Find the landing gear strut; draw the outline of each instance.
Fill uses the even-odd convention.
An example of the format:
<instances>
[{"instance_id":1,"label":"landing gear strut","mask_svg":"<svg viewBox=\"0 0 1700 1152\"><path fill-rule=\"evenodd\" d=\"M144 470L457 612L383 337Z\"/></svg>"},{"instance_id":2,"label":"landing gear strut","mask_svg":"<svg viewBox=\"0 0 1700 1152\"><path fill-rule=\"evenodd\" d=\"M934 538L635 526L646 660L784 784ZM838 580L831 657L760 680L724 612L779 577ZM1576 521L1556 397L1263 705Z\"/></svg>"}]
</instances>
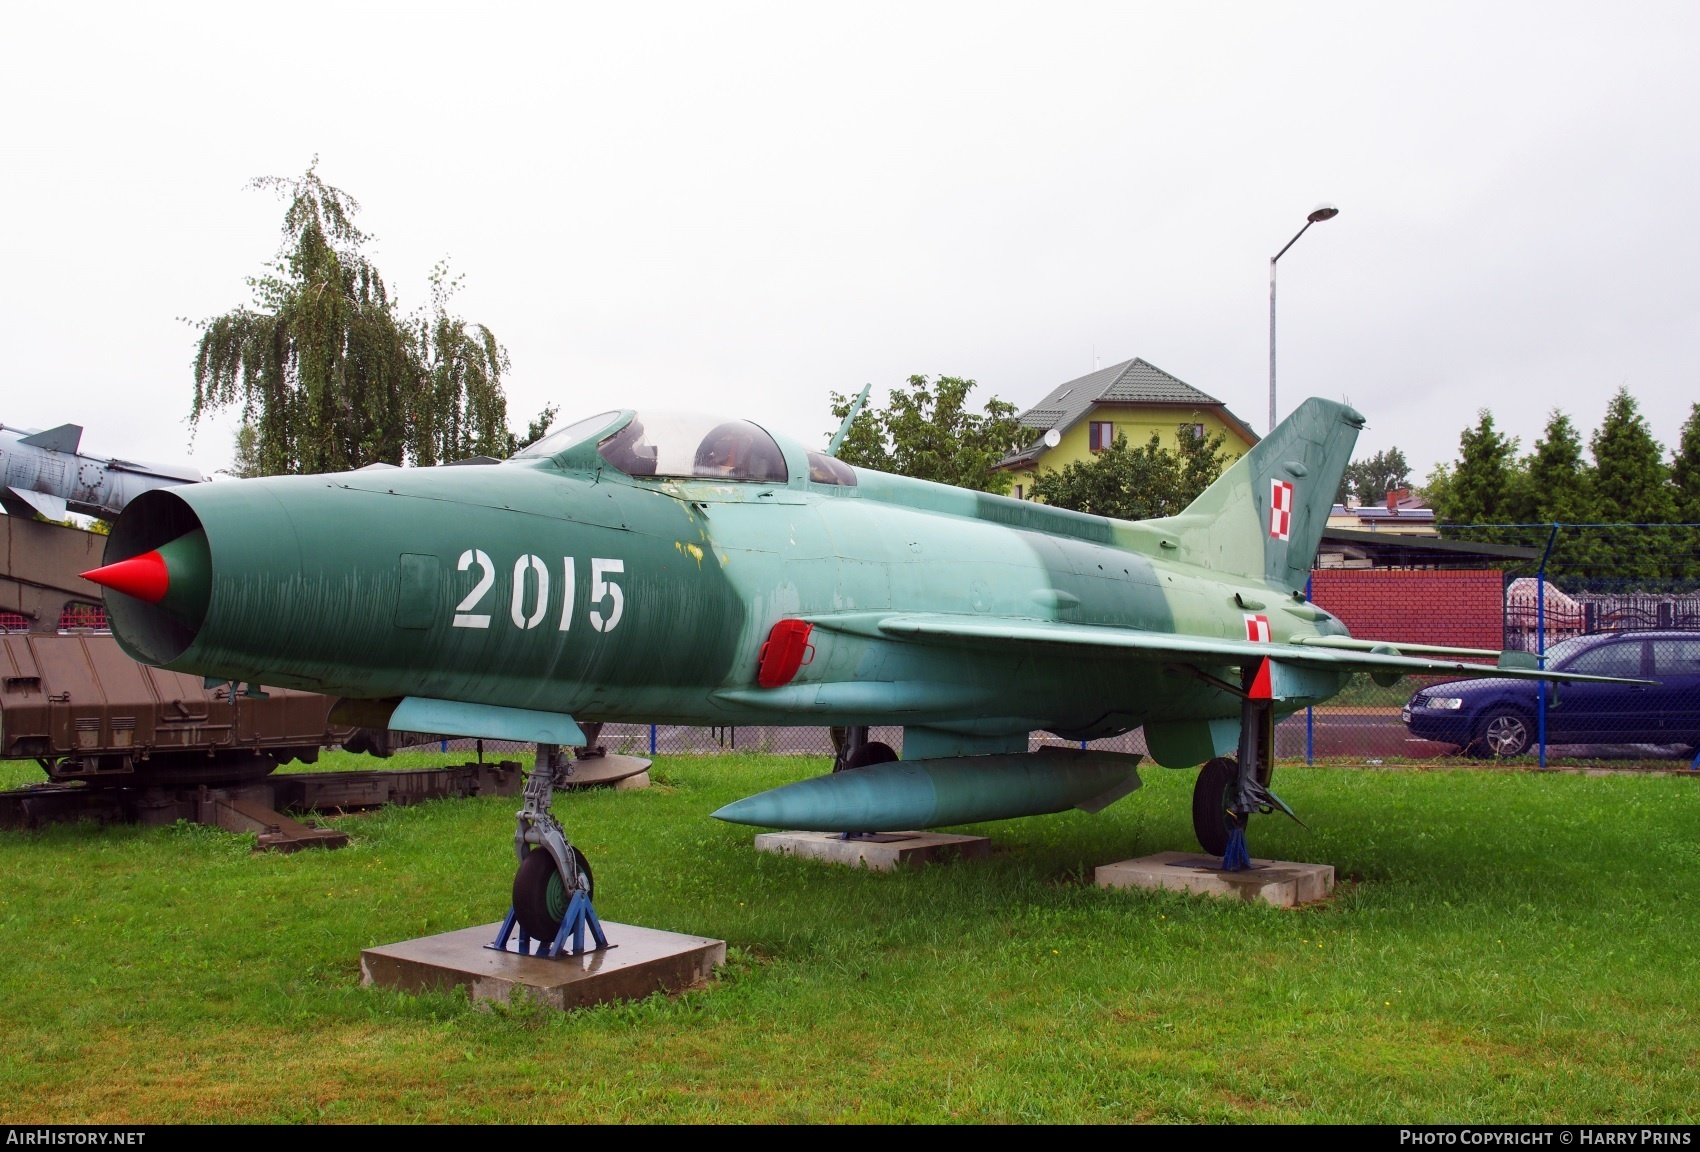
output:
<instances>
[{"instance_id":1,"label":"landing gear strut","mask_svg":"<svg viewBox=\"0 0 1700 1152\"><path fill-rule=\"evenodd\" d=\"M524 807L518 812L514 846L520 863L514 879L513 902L496 940L487 947L504 952L517 928L519 953L554 956L575 955L610 947L592 904L594 882L588 861L568 840L551 810L554 787L572 774L572 765L556 744L538 744L536 766L526 782ZM595 946L586 949L585 935L588 930ZM572 948L565 948L570 936Z\"/></svg>"},{"instance_id":2,"label":"landing gear strut","mask_svg":"<svg viewBox=\"0 0 1700 1152\"><path fill-rule=\"evenodd\" d=\"M1274 699L1258 693L1260 666L1254 665L1244 670L1240 737L1237 760L1223 757L1210 760L1201 769L1195 785L1192 809L1195 834L1205 851L1223 858L1223 871L1239 871L1251 868L1245 835L1250 816L1254 813L1269 814L1278 809L1297 821L1291 809L1269 790L1274 770Z\"/></svg>"},{"instance_id":3,"label":"landing gear strut","mask_svg":"<svg viewBox=\"0 0 1700 1152\"><path fill-rule=\"evenodd\" d=\"M898 760L896 752L887 743L869 740L869 727L865 726L833 727L829 731L835 750L833 772L839 772Z\"/></svg>"},{"instance_id":4,"label":"landing gear strut","mask_svg":"<svg viewBox=\"0 0 1700 1152\"><path fill-rule=\"evenodd\" d=\"M875 764L893 762L899 759L897 754L887 743L869 740L869 726L830 727L829 732L835 751L835 756L832 771L836 773L867 767ZM840 839L853 840L871 837L875 833L846 831L840 834Z\"/></svg>"}]
</instances>

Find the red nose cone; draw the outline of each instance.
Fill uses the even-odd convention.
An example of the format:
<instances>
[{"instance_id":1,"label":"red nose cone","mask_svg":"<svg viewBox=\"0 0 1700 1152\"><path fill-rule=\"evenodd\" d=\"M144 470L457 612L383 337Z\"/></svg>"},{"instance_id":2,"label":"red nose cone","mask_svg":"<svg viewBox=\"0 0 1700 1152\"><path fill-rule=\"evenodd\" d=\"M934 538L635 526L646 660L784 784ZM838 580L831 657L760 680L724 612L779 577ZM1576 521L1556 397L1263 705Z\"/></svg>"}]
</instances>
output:
<instances>
[{"instance_id":1,"label":"red nose cone","mask_svg":"<svg viewBox=\"0 0 1700 1152\"><path fill-rule=\"evenodd\" d=\"M81 574L82 578L152 604L158 604L168 592L170 580L167 565L158 551L150 551L144 554L90 571Z\"/></svg>"}]
</instances>

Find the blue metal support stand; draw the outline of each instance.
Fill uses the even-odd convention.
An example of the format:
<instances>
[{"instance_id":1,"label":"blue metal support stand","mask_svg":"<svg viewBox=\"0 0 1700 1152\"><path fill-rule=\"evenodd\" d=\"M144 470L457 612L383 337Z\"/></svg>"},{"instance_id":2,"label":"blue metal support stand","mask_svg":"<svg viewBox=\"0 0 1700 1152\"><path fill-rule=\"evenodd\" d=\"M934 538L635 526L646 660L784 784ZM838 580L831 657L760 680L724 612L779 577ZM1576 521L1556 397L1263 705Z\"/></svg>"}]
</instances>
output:
<instances>
[{"instance_id":1,"label":"blue metal support stand","mask_svg":"<svg viewBox=\"0 0 1700 1152\"><path fill-rule=\"evenodd\" d=\"M1231 829L1223 858L1222 871L1248 871L1251 867L1248 848L1245 837L1245 830L1241 825Z\"/></svg>"},{"instance_id":2,"label":"blue metal support stand","mask_svg":"<svg viewBox=\"0 0 1700 1152\"><path fill-rule=\"evenodd\" d=\"M509 952L508 942L518 933L517 953L521 955L535 955L553 959L563 955L574 956L611 948L590 900L581 891L575 892L553 941L533 940L518 924L516 912L511 906L495 941L485 946L489 950ZM588 950L585 946L585 933L588 928L595 945ZM572 941L572 949L564 949L569 937Z\"/></svg>"},{"instance_id":3,"label":"blue metal support stand","mask_svg":"<svg viewBox=\"0 0 1700 1152\"><path fill-rule=\"evenodd\" d=\"M1559 528L1559 523L1553 523L1538 569L1537 578L1537 649L1538 667L1545 669L1545 598L1546 570ZM1539 766L1544 769L1547 765L1547 717L1548 697L1551 690L1549 684L1541 683L1537 697L1537 736L1539 751Z\"/></svg>"}]
</instances>

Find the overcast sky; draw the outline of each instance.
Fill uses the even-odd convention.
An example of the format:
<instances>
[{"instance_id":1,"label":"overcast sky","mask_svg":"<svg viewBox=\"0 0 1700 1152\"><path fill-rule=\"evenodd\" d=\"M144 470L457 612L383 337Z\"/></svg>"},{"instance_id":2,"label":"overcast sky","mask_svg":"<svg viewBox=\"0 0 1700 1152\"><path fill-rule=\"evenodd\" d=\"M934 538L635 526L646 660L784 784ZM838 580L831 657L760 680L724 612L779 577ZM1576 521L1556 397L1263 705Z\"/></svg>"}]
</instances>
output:
<instances>
[{"instance_id":1,"label":"overcast sky","mask_svg":"<svg viewBox=\"0 0 1700 1152\"><path fill-rule=\"evenodd\" d=\"M1061 381L1136 354L1220 398L1261 432L1267 405L1267 261L1323 199L1342 208L1281 259L1280 374L1283 414L1304 395L1346 397L1369 416L1359 454L1397 443L1424 474L1484 404L1529 446L1556 405L1592 429L1616 387L1628 385L1668 448L1700 387L1700 4L1553 4L792 4L15 6L7 14L0 360L0 421L16 426L84 423L89 451L222 467L230 457L229 421L204 429L191 457L186 417L197 320L245 302L245 279L276 253L282 204L243 185L254 175L300 173L317 153L322 176L360 200L378 263L408 308L422 301L431 264L446 256L466 279L459 310L493 329L510 350L512 424L555 402L566 417L618 406L679 406L744 414L813 440L831 428L826 395L923 373L964 375L1024 408Z\"/></svg>"}]
</instances>

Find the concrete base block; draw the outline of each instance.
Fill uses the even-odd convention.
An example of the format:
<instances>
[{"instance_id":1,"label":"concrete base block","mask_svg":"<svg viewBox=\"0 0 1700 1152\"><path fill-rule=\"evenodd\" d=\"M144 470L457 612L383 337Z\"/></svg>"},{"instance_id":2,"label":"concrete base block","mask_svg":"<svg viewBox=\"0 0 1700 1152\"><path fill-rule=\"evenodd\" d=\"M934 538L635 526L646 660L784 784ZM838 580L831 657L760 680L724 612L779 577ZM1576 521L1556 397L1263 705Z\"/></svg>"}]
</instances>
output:
<instances>
[{"instance_id":1,"label":"concrete base block","mask_svg":"<svg viewBox=\"0 0 1700 1152\"><path fill-rule=\"evenodd\" d=\"M840 833L790 831L759 834L754 838L757 851L791 855L838 864L886 871L954 858L983 859L990 856L990 839L986 837L915 831L884 833L846 841Z\"/></svg>"},{"instance_id":2,"label":"concrete base block","mask_svg":"<svg viewBox=\"0 0 1700 1152\"><path fill-rule=\"evenodd\" d=\"M1222 871L1220 857L1170 851L1097 867L1094 878L1099 887L1167 889L1236 897L1248 901L1260 900L1278 907L1291 907L1326 898L1335 886L1335 871L1332 865L1253 859L1251 870L1239 872Z\"/></svg>"},{"instance_id":3,"label":"concrete base block","mask_svg":"<svg viewBox=\"0 0 1700 1152\"><path fill-rule=\"evenodd\" d=\"M361 957L362 983L414 993L465 987L473 1000L510 1000L517 988L553 1009L568 1010L603 1002L641 999L657 991L675 991L708 979L726 959L726 944L722 941L603 921L603 929L612 947L587 954L553 959L487 949L502 925L495 923L364 950Z\"/></svg>"},{"instance_id":4,"label":"concrete base block","mask_svg":"<svg viewBox=\"0 0 1700 1152\"><path fill-rule=\"evenodd\" d=\"M653 762L645 758L607 753L598 756L572 760L573 771L561 788L575 789L611 786L623 790L647 787L650 783L647 770Z\"/></svg>"}]
</instances>

